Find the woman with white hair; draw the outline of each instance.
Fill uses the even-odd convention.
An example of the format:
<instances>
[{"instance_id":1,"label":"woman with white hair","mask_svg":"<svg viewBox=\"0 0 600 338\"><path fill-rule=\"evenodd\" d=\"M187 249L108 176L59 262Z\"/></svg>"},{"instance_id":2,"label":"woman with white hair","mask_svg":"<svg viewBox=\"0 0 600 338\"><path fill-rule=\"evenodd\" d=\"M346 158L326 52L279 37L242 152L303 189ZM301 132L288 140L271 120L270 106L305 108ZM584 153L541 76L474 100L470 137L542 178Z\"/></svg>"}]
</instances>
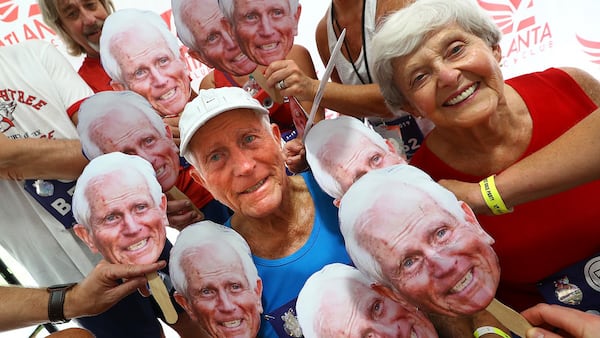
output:
<instances>
[{"instance_id":1,"label":"woman with white hair","mask_svg":"<svg viewBox=\"0 0 600 338\"><path fill-rule=\"evenodd\" d=\"M497 297L520 311L539 302L557 300L553 291L543 296L537 287L538 283L557 273L583 275L576 264L585 264L600 251L597 238L600 213L593 198L600 189L600 181L595 181L555 195L524 204L512 210L504 204L495 185L494 176L524 158L550 143L598 108L600 101L600 81L577 68L553 68L504 80L500 64L502 53L499 43L501 32L486 12L469 0L420 0L388 17L373 40L372 70L386 100L390 106L404 109L414 115L430 119L436 126L411 160L411 164L423 169L436 180L453 179L469 182L479 182L488 206L497 216L479 215L479 222L496 241L494 248L501 262L502 274ZM575 245L566 250L566 239ZM573 144L573 151L578 151L578 144Z\"/></svg>"}]
</instances>

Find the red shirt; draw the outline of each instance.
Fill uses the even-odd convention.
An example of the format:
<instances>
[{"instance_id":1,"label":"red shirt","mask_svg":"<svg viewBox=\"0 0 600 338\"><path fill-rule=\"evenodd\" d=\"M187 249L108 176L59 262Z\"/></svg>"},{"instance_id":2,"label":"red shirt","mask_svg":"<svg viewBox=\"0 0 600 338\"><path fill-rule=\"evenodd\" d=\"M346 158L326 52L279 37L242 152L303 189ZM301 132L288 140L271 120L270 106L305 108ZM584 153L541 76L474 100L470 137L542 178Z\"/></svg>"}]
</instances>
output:
<instances>
[{"instance_id":1,"label":"red shirt","mask_svg":"<svg viewBox=\"0 0 600 338\"><path fill-rule=\"evenodd\" d=\"M478 220L483 227L496 241L494 248L499 257L501 269L501 278L497 298L520 311L543 300L536 288L536 283L548 276L595 254L600 252L600 227L600 210L598 206L600 187L600 180L592 182L546 198L516 206L513 213L496 216L478 215ZM552 68L545 71L524 75L505 81L515 89L527 104L533 123L531 142L522 157L526 157L551 142L597 108L593 102L575 81L562 70ZM412 158L411 163L427 172L437 181L443 178L471 182L478 182L484 178L470 175L454 170L429 150L425 142ZM573 145L573 151L578 151L577 145Z\"/></svg>"},{"instance_id":2,"label":"red shirt","mask_svg":"<svg viewBox=\"0 0 600 338\"><path fill-rule=\"evenodd\" d=\"M111 79L105 71L101 64L100 58L95 58L87 56L84 59L82 64L78 71L78 73L91 88L95 93L102 91L108 91L113 90L110 84Z\"/></svg>"}]
</instances>

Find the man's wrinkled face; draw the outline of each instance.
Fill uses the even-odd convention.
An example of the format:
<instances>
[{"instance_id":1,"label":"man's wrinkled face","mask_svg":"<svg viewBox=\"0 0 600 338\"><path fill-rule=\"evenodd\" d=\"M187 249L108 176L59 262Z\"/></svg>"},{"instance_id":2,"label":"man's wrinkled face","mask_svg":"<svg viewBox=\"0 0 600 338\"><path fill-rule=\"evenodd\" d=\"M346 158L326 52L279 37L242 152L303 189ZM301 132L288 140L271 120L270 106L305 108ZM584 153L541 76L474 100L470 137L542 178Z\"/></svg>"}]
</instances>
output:
<instances>
[{"instance_id":1,"label":"man's wrinkled face","mask_svg":"<svg viewBox=\"0 0 600 338\"><path fill-rule=\"evenodd\" d=\"M333 138L323 146L322 150L318 155L318 159L322 164L323 169L329 173L340 185L343 193L347 191L351 185L369 171L398 164L407 163L395 150L390 144L387 149L383 149L368 138L357 132L343 135L340 134Z\"/></svg>"},{"instance_id":2,"label":"man's wrinkled face","mask_svg":"<svg viewBox=\"0 0 600 338\"><path fill-rule=\"evenodd\" d=\"M130 31L114 35L110 45L111 51L118 63L125 83L116 83L112 85L118 90L129 89L145 97L156 110L164 117L170 117L177 116L182 112L190 97L191 91L189 74L183 54L175 55L161 35L156 29L149 29L138 31Z\"/></svg>"},{"instance_id":3,"label":"man's wrinkled face","mask_svg":"<svg viewBox=\"0 0 600 338\"><path fill-rule=\"evenodd\" d=\"M397 189L405 189L406 196L411 195L402 199L387 195L381 197L378 204L382 209L378 211L374 208L368 211L357 226L357 239L362 247L372 253L381 266L384 277L400 296L428 312L432 312L452 316L475 313L484 309L493 300L499 280L500 272L497 256L491 247L493 240L480 227L472 213L466 215L464 219L458 219L439 205L429 196L411 187L404 186ZM463 202L458 202L465 211L467 207Z\"/></svg>"},{"instance_id":4,"label":"man's wrinkled face","mask_svg":"<svg viewBox=\"0 0 600 338\"><path fill-rule=\"evenodd\" d=\"M161 185L163 191L167 191L175 185L179 172L180 164L178 150L169 133L163 135L152 125L143 112L135 109L130 109L126 111L106 114L104 118L96 120L90 127L90 139L105 153L117 151L132 155L138 155L151 163L156 173L156 177Z\"/></svg>"},{"instance_id":5,"label":"man's wrinkled face","mask_svg":"<svg viewBox=\"0 0 600 338\"><path fill-rule=\"evenodd\" d=\"M215 1L211 1L211 5L205 3L202 9L198 8L189 12L184 14L189 16L186 21L196 41L196 45L200 48L196 51L190 50L189 54L203 63L212 68L237 76L247 75L256 69L256 64L247 57L241 50L236 40L232 38L228 30L221 12Z\"/></svg>"},{"instance_id":6,"label":"man's wrinkled face","mask_svg":"<svg viewBox=\"0 0 600 338\"><path fill-rule=\"evenodd\" d=\"M381 295L365 284L355 280L335 282L335 288L331 289L326 300L322 302L318 311L318 318L327 318L327 320L321 320L319 324L315 329L321 337L347 337L351 338L372 337L391 337L422 338L437 337L437 333L429 320L420 312L413 307L405 306L387 297Z\"/></svg>"},{"instance_id":7,"label":"man's wrinkled face","mask_svg":"<svg viewBox=\"0 0 600 338\"><path fill-rule=\"evenodd\" d=\"M100 1L96 0L57 0L56 6L59 16L59 24L70 37L82 47L88 55L98 57L99 45L99 41L103 25L108 13Z\"/></svg>"},{"instance_id":8,"label":"man's wrinkled face","mask_svg":"<svg viewBox=\"0 0 600 338\"><path fill-rule=\"evenodd\" d=\"M260 324L262 286L261 281L257 280L257 286L253 289L247 279L240 257L229 245L220 243L206 246L194 250L193 254L182 259L182 264L185 272L187 283L187 296L178 295L176 299L182 305L193 320L197 322L214 337L239 337L252 338L256 337Z\"/></svg>"},{"instance_id":9,"label":"man's wrinkled face","mask_svg":"<svg viewBox=\"0 0 600 338\"><path fill-rule=\"evenodd\" d=\"M271 62L285 59L294 44L294 38L297 33L298 22L301 10L299 6L294 16L292 14L288 0L235 0L233 31L241 49L250 59L258 64L268 66Z\"/></svg>"},{"instance_id":10,"label":"man's wrinkled face","mask_svg":"<svg viewBox=\"0 0 600 338\"><path fill-rule=\"evenodd\" d=\"M196 132L190 141L189 150L194 156L198 165L197 169L201 174L201 182L217 200L231 208L234 212L250 217L260 218L272 214L280 207L287 185L287 176L285 172L284 159L280 141L280 135L278 127L274 124L269 127L252 111L248 109L235 109L216 116L211 119Z\"/></svg>"},{"instance_id":11,"label":"man's wrinkled face","mask_svg":"<svg viewBox=\"0 0 600 338\"><path fill-rule=\"evenodd\" d=\"M106 260L113 263L134 264L147 264L155 262L159 257L164 247L166 239L166 226L168 222L166 214L166 197L163 195L160 205L156 205L150 193L144 178L136 172L117 171L91 180L86 188L85 195L90 205L90 231L82 226L76 226L76 231L79 237L83 239L93 252L100 252Z\"/></svg>"}]
</instances>

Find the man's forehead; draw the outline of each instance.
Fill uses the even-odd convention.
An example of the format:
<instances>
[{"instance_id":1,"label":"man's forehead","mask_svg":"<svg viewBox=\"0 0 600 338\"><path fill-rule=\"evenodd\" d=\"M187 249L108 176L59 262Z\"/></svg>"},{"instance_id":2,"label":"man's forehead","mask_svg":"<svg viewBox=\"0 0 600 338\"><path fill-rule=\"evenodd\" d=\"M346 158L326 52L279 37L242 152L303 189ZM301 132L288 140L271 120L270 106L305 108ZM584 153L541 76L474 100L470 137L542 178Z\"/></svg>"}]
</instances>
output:
<instances>
[{"instance_id":1,"label":"man's forehead","mask_svg":"<svg viewBox=\"0 0 600 338\"><path fill-rule=\"evenodd\" d=\"M59 11L64 10L70 7L74 7L78 5L79 1L77 0L56 0L56 6Z\"/></svg>"},{"instance_id":2,"label":"man's forehead","mask_svg":"<svg viewBox=\"0 0 600 338\"><path fill-rule=\"evenodd\" d=\"M125 192L130 190L149 191L146 181L141 173L136 170L130 169L126 170L122 169L120 170L112 171L107 173L99 174L91 179L89 180L86 191L88 193L92 191L99 193L114 191L114 185L122 188L118 190ZM130 186L126 190L126 186Z\"/></svg>"},{"instance_id":3,"label":"man's forehead","mask_svg":"<svg viewBox=\"0 0 600 338\"><path fill-rule=\"evenodd\" d=\"M288 0L265 0L258 2L254 0L234 0L234 11L238 11L241 7L246 10L251 9L256 9L263 10L267 8L275 7L285 9L283 10L289 11L290 7L290 4Z\"/></svg>"},{"instance_id":4,"label":"man's forehead","mask_svg":"<svg viewBox=\"0 0 600 338\"><path fill-rule=\"evenodd\" d=\"M135 54L145 50L144 47L152 46L151 51L165 51L172 55L171 49L169 47L167 42L157 27L148 24L143 26L140 30L136 30L131 27L123 27L123 30L117 33L112 37L110 46L111 50L115 56L119 56Z\"/></svg>"}]
</instances>

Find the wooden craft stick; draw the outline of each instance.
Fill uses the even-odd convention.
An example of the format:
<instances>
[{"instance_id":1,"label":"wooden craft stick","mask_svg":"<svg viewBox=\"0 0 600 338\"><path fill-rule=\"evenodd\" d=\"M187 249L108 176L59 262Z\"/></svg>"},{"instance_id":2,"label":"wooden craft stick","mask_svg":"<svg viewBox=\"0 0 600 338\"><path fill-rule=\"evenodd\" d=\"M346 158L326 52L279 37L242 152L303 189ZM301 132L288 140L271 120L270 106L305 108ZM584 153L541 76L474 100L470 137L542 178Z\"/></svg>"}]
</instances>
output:
<instances>
[{"instance_id":1,"label":"wooden craft stick","mask_svg":"<svg viewBox=\"0 0 600 338\"><path fill-rule=\"evenodd\" d=\"M167 198L173 200L186 200L190 201L193 210L200 214L204 219L204 216L203 214L195 205L189 198L189 197L182 192L175 186L174 185L171 189L166 192Z\"/></svg>"},{"instance_id":2,"label":"wooden craft stick","mask_svg":"<svg viewBox=\"0 0 600 338\"><path fill-rule=\"evenodd\" d=\"M283 98L278 89L271 87L267 86L266 81L266 79L263 74L260 70L256 69L251 74L259 85L267 92L273 101L280 104L283 103Z\"/></svg>"},{"instance_id":3,"label":"wooden craft stick","mask_svg":"<svg viewBox=\"0 0 600 338\"><path fill-rule=\"evenodd\" d=\"M486 310L496 317L504 326L514 333L521 337L526 337L526 331L533 326L524 318L524 317L514 310L494 298L492 302L487 306Z\"/></svg>"},{"instance_id":4,"label":"wooden craft stick","mask_svg":"<svg viewBox=\"0 0 600 338\"><path fill-rule=\"evenodd\" d=\"M146 275L150 288L152 295L159 305L167 323L170 324L174 324L178 319L178 315L172 303L165 285L161 279L155 271Z\"/></svg>"}]
</instances>

